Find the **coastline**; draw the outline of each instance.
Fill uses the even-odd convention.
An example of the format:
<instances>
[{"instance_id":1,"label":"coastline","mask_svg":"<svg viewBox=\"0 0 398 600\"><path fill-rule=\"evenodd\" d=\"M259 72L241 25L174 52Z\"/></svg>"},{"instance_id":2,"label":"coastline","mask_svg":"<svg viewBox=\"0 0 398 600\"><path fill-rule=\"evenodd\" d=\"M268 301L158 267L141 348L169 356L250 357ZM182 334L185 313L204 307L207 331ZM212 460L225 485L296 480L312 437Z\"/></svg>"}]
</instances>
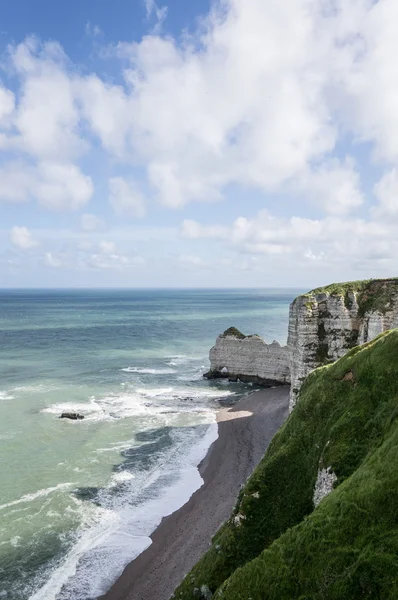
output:
<instances>
[{"instance_id":1,"label":"coastline","mask_svg":"<svg viewBox=\"0 0 398 600\"><path fill-rule=\"evenodd\" d=\"M230 515L236 501L239 490L263 456L273 436L288 416L289 385L254 392L231 408L220 409L217 414L218 437L199 466L199 470L204 483L191 497L185 505L164 519L151 535L152 544L141 554L129 564L107 593L101 596L101 600L169 600L175 589L206 550L217 530Z\"/></svg>"}]
</instances>

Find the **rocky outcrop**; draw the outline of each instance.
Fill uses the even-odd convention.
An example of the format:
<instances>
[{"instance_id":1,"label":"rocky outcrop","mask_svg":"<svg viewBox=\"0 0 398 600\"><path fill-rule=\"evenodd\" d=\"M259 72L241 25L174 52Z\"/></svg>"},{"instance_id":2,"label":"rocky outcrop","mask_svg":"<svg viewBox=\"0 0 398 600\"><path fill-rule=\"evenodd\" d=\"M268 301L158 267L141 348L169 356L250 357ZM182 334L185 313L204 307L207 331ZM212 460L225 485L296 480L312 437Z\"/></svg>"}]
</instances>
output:
<instances>
[{"instance_id":1,"label":"rocky outcrop","mask_svg":"<svg viewBox=\"0 0 398 600\"><path fill-rule=\"evenodd\" d=\"M84 418L84 416L74 412L65 412L61 414L60 419L81 420L85 419Z\"/></svg>"},{"instance_id":2,"label":"rocky outcrop","mask_svg":"<svg viewBox=\"0 0 398 600\"><path fill-rule=\"evenodd\" d=\"M356 346L372 340L381 333L398 326L398 279L391 279L350 282L319 288L296 298L290 306L288 338L288 345L282 347L276 340L270 345L257 335L246 336L233 327L229 329L217 338L216 344L210 351L211 370L204 375L208 378L227 378L231 381L251 382L260 385L291 384L290 410L296 405L301 384L308 374L316 368L331 363L342 357L347 351Z\"/></svg>"},{"instance_id":3,"label":"rocky outcrop","mask_svg":"<svg viewBox=\"0 0 398 600\"><path fill-rule=\"evenodd\" d=\"M288 348L280 345L276 340L269 345L258 335L245 336L235 328L230 328L218 337L215 345L210 351L210 371L204 375L207 379L222 378L227 378L231 381L241 381L245 383L253 383L257 385L266 386L285 384L290 382Z\"/></svg>"},{"instance_id":4,"label":"rocky outcrop","mask_svg":"<svg viewBox=\"0 0 398 600\"><path fill-rule=\"evenodd\" d=\"M317 289L295 299L290 307L288 339L288 346L290 361L291 387L291 410L296 404L301 383L310 372L318 367L335 361L340 358L350 349L371 340L384 331L398 326L398 279L386 279L343 283Z\"/></svg>"}]
</instances>

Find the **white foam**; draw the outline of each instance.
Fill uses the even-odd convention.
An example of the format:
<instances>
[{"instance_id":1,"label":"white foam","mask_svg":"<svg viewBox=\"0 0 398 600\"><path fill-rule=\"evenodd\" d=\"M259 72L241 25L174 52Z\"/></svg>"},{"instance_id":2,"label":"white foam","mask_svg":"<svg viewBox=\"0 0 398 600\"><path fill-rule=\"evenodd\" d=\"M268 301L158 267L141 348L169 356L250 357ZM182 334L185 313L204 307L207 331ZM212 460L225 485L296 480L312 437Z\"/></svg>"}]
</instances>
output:
<instances>
[{"instance_id":1,"label":"white foam","mask_svg":"<svg viewBox=\"0 0 398 600\"><path fill-rule=\"evenodd\" d=\"M160 375L173 374L177 372L173 369L154 369L150 368L132 367L126 367L128 368L123 368L122 371L130 373L145 374Z\"/></svg>"},{"instance_id":2,"label":"white foam","mask_svg":"<svg viewBox=\"0 0 398 600\"><path fill-rule=\"evenodd\" d=\"M121 393L109 395L98 399L92 397L88 403L57 403L43 409L42 412L52 414L59 415L63 412L77 412L85 416L85 421L79 422L83 424L87 421L106 421L123 418L140 417L146 417L150 418L161 415L169 415L177 412L181 413L192 412L205 412L210 409L203 405L203 401L220 397L227 397L233 393L229 390L216 390L207 388L191 387L183 387L175 388L171 386L158 388L138 388L131 392L125 391ZM191 400L190 404L186 403L187 399Z\"/></svg>"},{"instance_id":3,"label":"white foam","mask_svg":"<svg viewBox=\"0 0 398 600\"><path fill-rule=\"evenodd\" d=\"M94 398L90 398L89 402L83 403L66 402L64 403L57 403L41 410L41 412L45 413L61 415L64 412L76 412L81 413L85 416L89 416L93 414L103 412L103 409L100 405Z\"/></svg>"},{"instance_id":4,"label":"white foam","mask_svg":"<svg viewBox=\"0 0 398 600\"><path fill-rule=\"evenodd\" d=\"M82 528L77 542L61 565L55 569L47 583L31 596L29 600L53 600L58 597L62 600L77 598L98 597L108 589L121 573L126 565L148 547L151 543L150 535L159 524L162 518L170 514L185 504L191 496L203 483L197 467L218 435L218 429L213 412L213 423L208 426L206 433L193 444L186 438L190 451L179 452L177 463L170 465L168 472L161 464L150 476L146 476L144 486L149 487L166 475L170 475L170 484L161 489L161 495L151 498L135 507L129 503L130 495L130 486L135 478L128 474L116 473L109 484L111 488L120 483L126 484L126 492L122 498L108 497L109 502L113 498L116 504L109 508L96 508L96 522L94 526ZM84 556L84 561L79 562Z\"/></svg>"},{"instance_id":5,"label":"white foam","mask_svg":"<svg viewBox=\"0 0 398 600\"><path fill-rule=\"evenodd\" d=\"M8 392L2 391L0 391L0 400L13 400L14 398L14 396Z\"/></svg>"},{"instance_id":6,"label":"white foam","mask_svg":"<svg viewBox=\"0 0 398 600\"><path fill-rule=\"evenodd\" d=\"M72 486L76 484L70 483L61 483L54 487L47 488L39 490L35 492L25 495L18 499L5 504L0 505L0 510L20 504L30 502L39 498L48 496L49 494L72 487Z\"/></svg>"},{"instance_id":7,"label":"white foam","mask_svg":"<svg viewBox=\"0 0 398 600\"><path fill-rule=\"evenodd\" d=\"M171 359L165 364L172 366L181 366L193 361L203 361L207 357L199 356L177 355L174 356L166 357Z\"/></svg>"}]
</instances>

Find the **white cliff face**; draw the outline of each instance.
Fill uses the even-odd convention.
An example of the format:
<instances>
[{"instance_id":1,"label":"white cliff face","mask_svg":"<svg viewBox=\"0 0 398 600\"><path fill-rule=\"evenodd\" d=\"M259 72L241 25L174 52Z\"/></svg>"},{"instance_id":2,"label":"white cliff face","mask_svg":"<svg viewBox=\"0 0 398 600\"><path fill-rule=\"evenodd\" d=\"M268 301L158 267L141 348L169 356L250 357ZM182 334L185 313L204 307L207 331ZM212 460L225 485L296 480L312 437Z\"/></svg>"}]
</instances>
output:
<instances>
[{"instance_id":1,"label":"white cliff face","mask_svg":"<svg viewBox=\"0 0 398 600\"><path fill-rule=\"evenodd\" d=\"M283 347L277 342L267 344L258 336L244 336L232 328L217 338L216 344L210 351L211 371L205 376L214 377L227 377L232 381L238 378L243 381L269 385L273 383L291 383L290 411L294 407L298 399L299 391L303 381L311 371L318 367L336 361L352 348L370 341L386 330L398 327L398 278L388 280L372 280L368 282L356 282L334 285L297 297L290 306L288 338L288 345Z\"/></svg>"},{"instance_id":2,"label":"white cliff face","mask_svg":"<svg viewBox=\"0 0 398 600\"><path fill-rule=\"evenodd\" d=\"M284 383L290 383L288 352L287 346L282 347L276 340L271 344L265 343L263 339L256 335L241 338L234 335L221 334L217 339L216 344L210 351L211 374L228 377L233 380L239 378L243 380L261 384Z\"/></svg>"},{"instance_id":3,"label":"white cliff face","mask_svg":"<svg viewBox=\"0 0 398 600\"><path fill-rule=\"evenodd\" d=\"M357 290L354 284L343 284L341 293L330 292L312 293L296 298L290 307L288 342L290 361L291 385L291 395L290 410L296 404L300 387L304 379L313 369L341 358L347 351L355 346L368 342L384 331L398 326L398 282L394 280L375 280Z\"/></svg>"}]
</instances>

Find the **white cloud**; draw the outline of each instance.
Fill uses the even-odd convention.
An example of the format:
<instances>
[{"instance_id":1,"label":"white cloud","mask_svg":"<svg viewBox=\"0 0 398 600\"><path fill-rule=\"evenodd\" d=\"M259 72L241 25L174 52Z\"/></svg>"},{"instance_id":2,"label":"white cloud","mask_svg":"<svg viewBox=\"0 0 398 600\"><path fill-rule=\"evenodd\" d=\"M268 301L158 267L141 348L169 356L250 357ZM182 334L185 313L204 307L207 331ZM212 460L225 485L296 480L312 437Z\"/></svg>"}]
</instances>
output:
<instances>
[{"instance_id":1,"label":"white cloud","mask_svg":"<svg viewBox=\"0 0 398 600\"><path fill-rule=\"evenodd\" d=\"M146 14L148 19L154 14L156 18L157 22L153 30L154 34L160 32L163 24L167 16L168 10L167 6L159 7L155 1L156 0L145 0Z\"/></svg>"},{"instance_id":2,"label":"white cloud","mask_svg":"<svg viewBox=\"0 0 398 600\"><path fill-rule=\"evenodd\" d=\"M0 125L4 125L12 114L14 110L15 106L15 98L13 93L9 90L3 87L0 81Z\"/></svg>"},{"instance_id":3,"label":"white cloud","mask_svg":"<svg viewBox=\"0 0 398 600\"><path fill-rule=\"evenodd\" d=\"M35 247L39 244L33 237L30 231L25 227L20 227L16 226L11 229L10 238L13 245L23 250L27 250Z\"/></svg>"},{"instance_id":4,"label":"white cloud","mask_svg":"<svg viewBox=\"0 0 398 600\"><path fill-rule=\"evenodd\" d=\"M198 256L194 255L180 255L177 260L180 265L189 269L195 268L205 268L208 266L202 258Z\"/></svg>"},{"instance_id":5,"label":"white cloud","mask_svg":"<svg viewBox=\"0 0 398 600\"><path fill-rule=\"evenodd\" d=\"M394 26L398 16L396 0L320 3L315 0L271 0L266 4L261 0L225 0L214 5L191 38L186 35L182 41L154 34L144 37L140 43L120 44L115 48L123 69L127 58L130 67L123 70L125 86L112 84L94 74L84 76L69 62L61 47L55 42L40 45L33 37L10 49L10 61L20 79L21 87L17 108L13 110L13 97L6 90L7 113L16 133L0 135L0 142L40 160L70 162L91 148L84 133L88 127L101 140L102 147L120 160L142 165L158 199L169 207L181 207L189 202L220 199L226 186L235 183L273 193L287 187L291 194L306 195L329 212L343 214L360 206L362 200L358 177L352 162L329 158L339 140L350 134L360 141L372 141L379 159L394 162L398 156L397 118L398 81L394 60L398 47ZM152 0L146 0L147 15L162 19L165 11ZM281 39L288 39L290 44L281 44Z\"/></svg>"},{"instance_id":6,"label":"white cloud","mask_svg":"<svg viewBox=\"0 0 398 600\"><path fill-rule=\"evenodd\" d=\"M106 254L111 255L116 253L116 246L114 242L108 241L101 241L99 247L100 247L100 251L102 254Z\"/></svg>"},{"instance_id":7,"label":"white cloud","mask_svg":"<svg viewBox=\"0 0 398 600\"><path fill-rule=\"evenodd\" d=\"M256 256L272 257L274 268L280 267L286 269L300 264L309 266L312 262L322 263L324 267L331 264L349 266L361 260L379 261L384 258L394 265L398 243L394 224L342 217L329 217L322 219L306 219L298 217L278 218L263 209L252 220L241 216L229 225L204 226L194 221L184 221L181 228L181 235L186 238L195 239L210 239L217 240L227 248L233 249L240 254L250 254Z\"/></svg>"},{"instance_id":8,"label":"white cloud","mask_svg":"<svg viewBox=\"0 0 398 600\"><path fill-rule=\"evenodd\" d=\"M104 220L93 214L86 213L81 216L80 221L80 226L83 231L92 232L102 231L106 229L106 224Z\"/></svg>"},{"instance_id":9,"label":"white cloud","mask_svg":"<svg viewBox=\"0 0 398 600\"><path fill-rule=\"evenodd\" d=\"M109 201L116 214L120 216L141 217L145 215L145 204L143 196L137 187L132 183L121 177L114 177L109 180L109 188L110 194Z\"/></svg>"},{"instance_id":10,"label":"white cloud","mask_svg":"<svg viewBox=\"0 0 398 600\"><path fill-rule=\"evenodd\" d=\"M325 212L336 215L346 214L362 205L364 201L360 187L360 177L351 158L346 158L346 160L342 163L336 159L326 162L319 167L314 169L310 172L303 173L295 184L297 190L310 199L314 205L325 210Z\"/></svg>"},{"instance_id":11,"label":"white cloud","mask_svg":"<svg viewBox=\"0 0 398 600\"><path fill-rule=\"evenodd\" d=\"M93 193L93 184L91 178L83 174L76 165L64 163L42 162L36 166L32 166L26 163L16 161L5 163L0 169L0 200L11 202L20 202L35 198L44 206L52 210L77 210L83 207L90 199Z\"/></svg>"},{"instance_id":12,"label":"white cloud","mask_svg":"<svg viewBox=\"0 0 398 600\"><path fill-rule=\"evenodd\" d=\"M145 259L140 256L131 256L116 254L100 253L102 254L93 254L82 262L82 266L86 268L102 270L123 270L134 267L145 265Z\"/></svg>"},{"instance_id":13,"label":"white cloud","mask_svg":"<svg viewBox=\"0 0 398 600\"><path fill-rule=\"evenodd\" d=\"M9 61L19 78L20 85L18 106L12 117L12 124L16 132L9 136L9 148L28 154L40 160L47 159L64 162L81 154L87 147L79 129L79 111L74 93L73 78L67 71L68 59L59 44L51 42L41 46L35 38L28 38L25 42L9 49Z\"/></svg>"},{"instance_id":14,"label":"white cloud","mask_svg":"<svg viewBox=\"0 0 398 600\"><path fill-rule=\"evenodd\" d=\"M387 216L398 215L398 170L395 168L384 174L380 181L375 185L374 190L375 195L379 202L379 206L374 211L376 215Z\"/></svg>"},{"instance_id":15,"label":"white cloud","mask_svg":"<svg viewBox=\"0 0 398 600\"><path fill-rule=\"evenodd\" d=\"M99 26L94 24L89 21L88 20L85 26L85 32L88 36L93 37L97 37L102 34L102 30Z\"/></svg>"},{"instance_id":16,"label":"white cloud","mask_svg":"<svg viewBox=\"0 0 398 600\"><path fill-rule=\"evenodd\" d=\"M45 265L49 267L58 269L64 266L63 262L60 257L55 256L52 252L48 252L45 254L44 261Z\"/></svg>"}]
</instances>

